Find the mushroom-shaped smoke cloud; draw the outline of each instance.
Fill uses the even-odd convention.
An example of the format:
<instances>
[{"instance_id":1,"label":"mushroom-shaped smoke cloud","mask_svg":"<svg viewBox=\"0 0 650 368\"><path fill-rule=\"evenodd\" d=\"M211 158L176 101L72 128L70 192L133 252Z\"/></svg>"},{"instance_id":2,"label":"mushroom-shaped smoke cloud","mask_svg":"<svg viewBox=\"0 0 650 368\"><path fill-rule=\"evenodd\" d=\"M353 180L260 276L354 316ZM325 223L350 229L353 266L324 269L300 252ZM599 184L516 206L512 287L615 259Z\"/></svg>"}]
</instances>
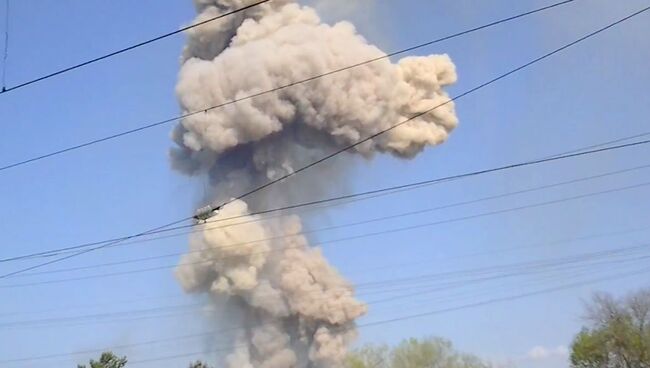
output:
<instances>
[{"instance_id":1,"label":"mushroom-shaped smoke cloud","mask_svg":"<svg viewBox=\"0 0 650 368\"><path fill-rule=\"evenodd\" d=\"M355 320L366 312L366 307L354 298L352 288L301 233L301 220L295 216L267 219L247 214L270 205L288 203L291 196L280 189L242 201L232 202L206 223L190 241L191 249L177 269L177 276L186 291L207 293L241 325L242 329L233 336L233 352L224 359L229 368L340 367L347 348L355 336ZM316 157L382 131L418 113L450 100L443 88L457 81L454 65L446 54L422 57L407 57L394 64L386 59L182 119L173 132L172 166L187 175L208 175L214 190L208 196L210 200L226 200L251 187L291 172ZM191 30L183 54L177 92L182 109L186 112L196 111L384 55L378 48L369 44L350 23L324 24L313 9L284 0L276 0ZM413 157L425 147L443 143L457 124L453 103L449 103L356 147L356 152L369 158L378 151L406 158ZM198 22L249 4L243 0L195 0ZM312 185L299 189L302 193L327 190L321 182L344 181L344 175L315 170L309 174Z\"/></svg>"}]
</instances>

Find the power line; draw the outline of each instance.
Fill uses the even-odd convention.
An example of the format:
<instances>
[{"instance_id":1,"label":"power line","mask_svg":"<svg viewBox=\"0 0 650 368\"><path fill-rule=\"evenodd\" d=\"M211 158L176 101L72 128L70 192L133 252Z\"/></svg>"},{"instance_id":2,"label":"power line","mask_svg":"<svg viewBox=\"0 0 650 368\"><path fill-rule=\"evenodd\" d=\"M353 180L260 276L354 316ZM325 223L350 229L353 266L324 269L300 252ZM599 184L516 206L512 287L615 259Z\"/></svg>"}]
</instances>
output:
<instances>
[{"instance_id":1,"label":"power line","mask_svg":"<svg viewBox=\"0 0 650 368\"><path fill-rule=\"evenodd\" d=\"M94 310L101 307L110 307L116 305L128 305L137 304L149 301L175 300L186 295L181 293L177 293L173 294L163 294L159 295L125 299L111 299L110 301L90 303L76 303L73 305L59 305L55 307L51 307L44 309L26 310L22 309L18 311L9 311L0 313L0 317L8 317L24 315L40 315L53 312L64 311L69 312L73 310L85 310L87 309Z\"/></svg>"},{"instance_id":2,"label":"power line","mask_svg":"<svg viewBox=\"0 0 650 368\"><path fill-rule=\"evenodd\" d=\"M438 43L511 21L572 2L576 0L566 0L557 3L496 21L480 26L403 49L378 57L364 61L310 77L277 87L215 105L167 119L151 123L132 129L82 143L17 162L0 166L0 171L6 170L86 147L118 138L189 117L212 110L220 108L267 94L283 90L298 85L310 82L318 79L372 63Z\"/></svg>"},{"instance_id":3,"label":"power line","mask_svg":"<svg viewBox=\"0 0 650 368\"><path fill-rule=\"evenodd\" d=\"M571 157L574 157L617 149L635 146L637 145L650 143L650 139L645 141L636 142L610 147L602 148L594 150L581 152L563 156L559 156L538 160L504 166L497 168L490 169L438 179L434 182L439 182L449 180L456 179L508 169L530 165L536 163L554 161ZM115 239L107 243L91 248L80 251L70 255L22 269L2 275L0 279L6 278L26 272L47 265L54 263L96 250L113 246L130 239L136 238L155 233L170 226L164 225L146 232L140 233L126 237ZM179 223L186 220L182 220L174 223Z\"/></svg>"},{"instance_id":4,"label":"power line","mask_svg":"<svg viewBox=\"0 0 650 368\"><path fill-rule=\"evenodd\" d=\"M146 313L166 312L169 311L184 310L190 308L195 308L205 305L202 303L193 303L195 304L190 304L174 306L150 308L144 309L123 311L117 312L100 313L77 316L52 318L26 320L22 320L11 322L4 322L0 323L0 328L14 327L18 326L45 325L60 322L65 322L79 320L90 320L90 321L107 318L138 315L142 315Z\"/></svg>"},{"instance_id":5,"label":"power line","mask_svg":"<svg viewBox=\"0 0 650 368\"><path fill-rule=\"evenodd\" d=\"M86 350L77 352L63 353L57 353L33 357L4 360L0 361L2 364L23 362L37 360L41 360L64 357L71 355L79 355L102 352L109 350L115 351L121 349L125 349L140 346L144 346L158 344L166 342L174 342L182 340L203 337L207 337L214 334L210 332L205 332L207 333L192 334L167 338L151 340L138 343L111 346L110 348L94 349Z\"/></svg>"},{"instance_id":6,"label":"power line","mask_svg":"<svg viewBox=\"0 0 650 368\"><path fill-rule=\"evenodd\" d=\"M517 281L516 283L517 287L526 290L540 283L543 285L547 283L553 283L557 281L576 280L583 276L590 276L596 273L603 273L615 266L619 269L633 269L637 265L638 261L644 261L643 266L648 267L648 263L645 263L650 257L648 255L635 259L631 258L612 261L607 260L592 264L578 265L561 268L553 273L543 273L537 272L528 274L523 272L520 276L528 276L533 277ZM375 301L382 303L390 303L385 305L394 305L393 301L401 299L409 299L407 302L396 305L399 310L410 309L414 308L413 304L428 305L432 302L442 301L444 303L466 299L470 299L467 301L475 301L481 296L491 296L504 286L503 290L510 291L514 287L500 282L496 288L481 287L482 293L477 294L474 290L465 290L450 294L438 293L437 288L421 289L421 294L429 294L432 296L425 298L409 298L414 295L405 294L383 300ZM482 279L486 281L495 280L502 277L498 276L494 277L490 276ZM459 290L461 290L462 283L458 281ZM442 295L447 295L446 300L439 297ZM481 279L476 282L483 282ZM598 267L603 267L602 271ZM503 275L509 277L513 275Z\"/></svg>"},{"instance_id":7,"label":"power line","mask_svg":"<svg viewBox=\"0 0 650 368\"><path fill-rule=\"evenodd\" d=\"M205 20L161 35L138 43L109 53L65 68L59 70L8 88L3 87L0 95L6 93L43 81L54 77L95 63L141 47L184 32L191 29L235 14L268 2L272 0L262 0L243 7Z\"/></svg>"},{"instance_id":8,"label":"power line","mask_svg":"<svg viewBox=\"0 0 650 368\"><path fill-rule=\"evenodd\" d=\"M587 275L591 275L602 270L596 267L603 267L603 271L610 270L614 265L621 269L629 269L634 266L640 261L645 261L642 265L647 266L645 262L650 258L649 254L641 257L635 258L631 257L612 261L606 260L590 264L580 264L554 269L550 269L550 271L559 271L552 273L543 273L543 271L525 272L516 275L512 274L508 274L486 277L482 279L477 279L476 283L495 280L506 277L510 278L514 276L527 276L534 277L527 282L520 280L517 284L518 287L526 289L540 283L543 285L550 282L561 281L568 279L575 280L580 277ZM398 295L393 298L387 298L384 300L374 300L369 303L390 303L387 305L395 305L391 302L403 299L408 299L405 303L401 304L402 309L406 303L413 304L424 304L436 301L442 301L446 302L465 299L476 300L478 295L473 291L469 290L460 291L447 296L446 300L440 298L441 293L435 294L439 288L420 288L421 293L416 296L425 295L429 295L432 297L410 299L411 295L406 294ZM497 288L491 289L485 287L481 289L481 295L490 296L500 289L505 286L505 290L509 290L513 287L503 283L499 283ZM458 282L458 289L462 289L462 282ZM442 288L442 292L447 291Z\"/></svg>"},{"instance_id":9,"label":"power line","mask_svg":"<svg viewBox=\"0 0 650 368\"><path fill-rule=\"evenodd\" d=\"M441 314L503 302L516 300L528 297L546 294L567 289L588 285L600 282L626 278L650 272L649 268L645 268L629 272L621 273L610 276L597 278L543 289L525 293L518 294L476 302L446 308L442 308L424 313L405 315L393 318L360 324L356 327L360 329L382 325L390 324L403 321ZM140 362L151 362L183 357L193 356L212 352L212 351L199 352L149 359L132 363L137 364ZM224 350L220 349L215 352Z\"/></svg>"},{"instance_id":10,"label":"power line","mask_svg":"<svg viewBox=\"0 0 650 368\"><path fill-rule=\"evenodd\" d=\"M482 277L468 280L461 280L450 282L441 286L433 286L425 285L414 292L387 297L380 299L376 299L367 303L371 305L391 302L397 300L410 298L450 288L465 286L469 282L481 283L486 281L490 281L519 276L528 276L538 274L547 270L541 269L530 269L516 270L512 272L492 275ZM643 261L649 259L650 255L640 257L637 255L625 259L617 260L607 260L592 264L581 264L569 265L572 263L576 263L576 261L569 261L567 266L563 268L558 268L559 271L578 269L578 270L586 267L600 265L611 266L611 264L625 263ZM555 264L548 267L550 271L555 271ZM406 287L403 287L398 290L405 290ZM417 290L417 286L413 288Z\"/></svg>"},{"instance_id":11,"label":"power line","mask_svg":"<svg viewBox=\"0 0 650 368\"><path fill-rule=\"evenodd\" d=\"M647 268L639 270L616 274L611 276L592 279L534 291L497 298L450 307L417 314L406 315L389 319L360 324L357 327L361 329L376 326L390 324L403 321L452 312L466 309L470 309L486 305L521 299L528 297L545 294L592 284L605 281L610 281L639 275L650 272ZM214 350L188 353L136 361L130 364L136 364L167 360L169 359L189 357L208 353L221 352L224 348Z\"/></svg>"},{"instance_id":12,"label":"power line","mask_svg":"<svg viewBox=\"0 0 650 368\"><path fill-rule=\"evenodd\" d=\"M530 61L520 66L487 81L427 110L412 116L398 123L346 146L310 163L280 177L248 191L217 206L210 206L213 211L237 200L240 200L296 175L375 138L426 114L430 113L438 108L460 99L495 83L531 66L601 33L638 15L650 10L649 6L594 31L569 43ZM106 247L107 245L102 245L97 247L84 250L77 253L45 262L5 274L0 275L1 279L62 261ZM183 219L137 234L138 237L145 235L152 231L155 231L172 226L193 218L192 217ZM635 145L641 144L638 142L628 144Z\"/></svg>"},{"instance_id":13,"label":"power line","mask_svg":"<svg viewBox=\"0 0 650 368\"><path fill-rule=\"evenodd\" d=\"M466 259L479 256L491 256L508 252L516 251L534 248L557 246L563 244L614 236L646 231L650 230L650 225L645 227L622 230L603 232L575 237L561 239L548 242L526 244L505 248L498 248L493 250L469 253L467 253L452 257L445 257L442 259L438 257L433 259L418 259L417 261L398 264L387 265L366 269L365 272L405 267L409 267L420 264L429 264L443 260L448 261L456 259Z\"/></svg>"},{"instance_id":14,"label":"power line","mask_svg":"<svg viewBox=\"0 0 650 368\"><path fill-rule=\"evenodd\" d=\"M191 219L192 218L187 218L176 221L142 232L135 234L134 235L106 243L92 248L84 249L72 254L41 263L15 271L0 275L0 279L2 279L26 272L43 267L85 254L125 241L132 238L142 237L151 233L168 227L173 226Z\"/></svg>"},{"instance_id":15,"label":"power line","mask_svg":"<svg viewBox=\"0 0 650 368\"><path fill-rule=\"evenodd\" d=\"M591 284L604 281L609 281L617 279L631 277L650 272L649 267L645 267L640 270L636 270L631 272L620 273L609 277L602 277L582 282L577 282L555 287L504 297L500 298L496 298L455 307L440 309L433 311L422 313L408 315L389 319L361 324L357 327L362 328L393 323L407 320L420 318L464 309L468 309L495 303L520 299L527 297L545 294L553 292Z\"/></svg>"},{"instance_id":16,"label":"power line","mask_svg":"<svg viewBox=\"0 0 650 368\"><path fill-rule=\"evenodd\" d=\"M86 266L55 270L43 272L24 274L24 276L33 276L84 270L100 268L101 267L115 266L172 257L187 254L187 252L182 252L129 260L98 264L90 266ZM640 228L624 231L620 231L588 236L581 238L574 238L557 241L552 244L545 243L541 245L556 245L581 240L625 234L643 231L650 229L650 227ZM320 242L319 245L341 242L347 240L354 240L370 236L385 235L383 234L372 233L368 234L364 234ZM170 269L179 266L178 263L173 265L169 265L144 269L139 269L132 271L126 271L126 274L155 271L165 269ZM93 278L123 275L125 273L117 273L103 274L90 276L89 278ZM492 254L494 252L482 252L470 254L467 256L479 256ZM523 249L521 248L505 248L500 250L501 253L511 251ZM430 261L420 261L413 263L402 264L402 266L414 264L420 264ZM73 281L78 279L55 280L53 283L67 281ZM390 233L401 231L403 228L392 229ZM217 258L211 258L208 260L220 260L227 257L219 257ZM290 234L286 236L297 236L303 234ZM391 268L389 265L381 268ZM196 263L188 263L187 265L192 265ZM539 244L534 246L541 246ZM188 253L194 253L194 251Z\"/></svg>"},{"instance_id":17,"label":"power line","mask_svg":"<svg viewBox=\"0 0 650 368\"><path fill-rule=\"evenodd\" d=\"M148 341L127 345L115 346L108 348L103 349L104 350L108 349L113 350L121 348L128 348L138 346L155 344L193 338L211 336L215 334L233 330L237 330L242 329L239 327L237 328L232 328L222 329L215 331L189 335L180 336L174 337ZM25 361L30 360L37 360L46 359L65 356L70 354L51 354L47 355L38 357L24 358L1 361L0 362L4 363ZM95 352L102 349L100 349L95 350L89 350L82 353L88 353Z\"/></svg>"},{"instance_id":18,"label":"power line","mask_svg":"<svg viewBox=\"0 0 650 368\"><path fill-rule=\"evenodd\" d=\"M371 289L369 291L356 293L356 296L363 296L403 291L409 286L407 290L420 289L417 295L459 286L465 285L469 282L483 282L508 277L536 274L545 271L560 271L587 266L591 267L603 264L611 264L631 261L636 262L650 258L650 255L643 256L635 255L635 252L647 250L649 244L633 246L577 255L568 257L549 259L541 261L525 262L472 269L442 272L399 279L393 279L359 283L352 287L357 290ZM73 321L78 320L95 320L99 318L127 316L134 314L139 315L146 313L182 310L196 307L200 304L178 305L163 307L86 315L69 317L29 320L5 323L1 327L14 327L18 325ZM459 277L458 281L444 283L432 290L428 281L432 280L436 283L441 280L452 279ZM472 275L479 276L483 275L489 276L467 280L459 278ZM178 315L178 312L170 315L158 315L151 318L162 318ZM383 299L369 302L368 304L384 303ZM618 255L627 257L619 260L611 258ZM583 263L597 260L604 259L606 260L598 263ZM408 294L391 298L396 299L405 298ZM114 321L128 322L133 320L119 319ZM146 316L134 318L137 320L150 318ZM350 287L332 288L350 290ZM384 289L385 285L394 289ZM427 284L416 286L423 282ZM507 271L511 273L499 273Z\"/></svg>"},{"instance_id":19,"label":"power line","mask_svg":"<svg viewBox=\"0 0 650 368\"><path fill-rule=\"evenodd\" d=\"M634 256L634 259L639 259L635 252L648 250L650 243L646 243L618 248L582 253L574 255L540 260L502 264L491 266L442 272L437 272L420 275L397 278L385 279L375 281L356 284L354 288L361 289L369 289L386 286L391 286L400 287L400 291L406 290L401 286L414 286L422 282L433 280L437 281L442 279L472 275L486 275L494 272L513 271L523 271L528 272L560 265L567 265L594 260L603 259L611 261L615 255Z\"/></svg>"},{"instance_id":20,"label":"power line","mask_svg":"<svg viewBox=\"0 0 650 368\"><path fill-rule=\"evenodd\" d=\"M379 300L371 301L367 303L371 305L418 295L429 292L442 290L464 285L470 282L480 282L544 272L570 270L577 267L605 265L615 263L644 260L650 258L650 254L640 258L635 252L647 250L650 244L644 244L593 252L589 252L571 256L536 261L505 264L487 267L466 269L428 274L402 278L387 279L370 282L360 283L353 286L354 290L364 290L368 289L372 291L357 293L357 297L380 293L400 291L417 288L423 286L427 288L416 293L403 294ZM88 320L93 321L97 319L136 315L135 319L141 319L141 314L191 309L203 305L202 303L194 304L163 307L76 316L27 320L0 323L0 328L50 324L60 322L67 322L79 320ZM429 282L421 286L416 285L434 280L434 290ZM587 262L600 260L604 258L603 262L591 264ZM621 260L613 259L617 255L626 257ZM442 280L456 280L438 284ZM386 286L398 288L384 290ZM151 318L165 317L169 315L154 316ZM472 275L472 279L461 279Z\"/></svg>"},{"instance_id":21,"label":"power line","mask_svg":"<svg viewBox=\"0 0 650 368\"><path fill-rule=\"evenodd\" d=\"M330 203L349 199L353 199L353 201L330 204L325 207L340 205L363 200L376 198L380 196L393 194L415 189L419 189L434 184L445 181L451 181L465 176L462 174L452 179L439 178L394 186L323 199L263 210L255 211L245 215L232 216L211 221L213 223L249 217L255 215L261 215L295 209L310 206ZM90 242L77 245L4 258L0 258L0 263L29 259L39 257L48 257L60 254L60 252L83 248L123 239L126 237L119 237L105 240ZM595 148L602 147L621 142L650 135L650 132L644 132L578 148L547 156L545 158L554 158L584 151ZM189 225L184 225L149 233L150 235L194 227L196 225L193 224ZM602 174L606 176L644 168L648 166L642 165L628 169ZM247 223L261 221L268 218L256 220L250 220L242 223ZM620 147L612 147L611 148L617 149ZM367 197L359 199L357 197Z\"/></svg>"},{"instance_id":22,"label":"power line","mask_svg":"<svg viewBox=\"0 0 650 368\"><path fill-rule=\"evenodd\" d=\"M650 140L586 151L582 148L575 149L576 153L557 155L538 160L527 161L491 168L449 176L372 190L290 205L265 210L255 211L249 214L232 216L211 220L210 223L217 223L255 216L284 211L304 207L322 204L389 192L389 193L420 188L425 186L501 171L588 155L632 147L638 145L650 143ZM49 257L59 255L65 252L110 243L114 243L120 241L119 245L134 244L138 241L125 242L138 237L138 234L92 242L66 247L0 259L0 263L40 257ZM524 192L543 189L624 173L649 167L648 164L567 181L524 190ZM156 231L149 231L146 235L151 235L195 227L195 224L163 228ZM480 201L492 199L506 195L520 194L517 191L495 197L487 197L475 200ZM225 227L260 221L264 219L239 222ZM609 142L588 146L597 148ZM462 202L450 206L456 206L469 203ZM159 237L152 240L163 239L167 237ZM629 138L622 138L618 140L626 140ZM219 227L211 227L215 230Z\"/></svg>"},{"instance_id":23,"label":"power line","mask_svg":"<svg viewBox=\"0 0 650 368\"><path fill-rule=\"evenodd\" d=\"M621 264L628 268L630 263L636 263L649 259L650 255L630 257L617 260L608 259L606 254L600 257L607 259L598 263L588 264L580 264L570 265L570 263L576 263L576 261L564 262L569 264L563 267L560 265L550 265L546 270L537 265L537 269L525 269L521 271L490 275L486 273L486 276L448 282L433 286L429 284L421 285L395 287L391 289L380 289L373 291L357 293L356 296L363 296L390 293L398 291L402 291L407 287L420 290L416 293L396 296L370 301L365 304L372 305L381 304L414 296L417 296L450 290L458 287L470 285L472 283L481 283L495 280L520 276L532 276L542 274L547 271L557 271L561 272L575 270L594 271L593 267L602 265L610 267L615 264ZM179 310L168 314L147 316L138 316L126 319L125 318L101 321L91 320L86 323L82 322L65 324L65 326L84 326L89 324L130 322L146 320L153 320L180 316L195 313L195 311L187 311ZM564 277L574 278L580 274L574 274L568 275L562 275ZM240 330L242 327L233 327L226 330Z\"/></svg>"},{"instance_id":24,"label":"power line","mask_svg":"<svg viewBox=\"0 0 650 368\"><path fill-rule=\"evenodd\" d=\"M418 261L403 263L386 265L361 269L356 269L352 274L359 272L367 273L369 271L373 271L407 267L411 267L418 264L428 264L442 260L449 261L455 259L466 259L472 257L501 254L508 252L534 248L557 246L564 244L615 236L647 231L650 229L650 226L647 226L594 233L569 238L559 239L547 242L522 244L514 247L500 248L487 251L459 254L458 256L450 257L427 259L418 258ZM99 303L79 305L69 305L46 309L15 312L9 312L1 313L0 317L5 316L41 314L60 311L66 311L84 309L94 309L98 307L117 305L134 304L150 300L173 299L179 298L179 295L166 295L143 297L145 298L119 300L108 303ZM95 265L91 267L99 267L103 265Z\"/></svg>"},{"instance_id":25,"label":"power line","mask_svg":"<svg viewBox=\"0 0 650 368\"><path fill-rule=\"evenodd\" d=\"M591 197L604 194L612 193L639 188L650 185L650 182L584 194L548 201L497 210L459 217L384 230L330 240L320 241L319 245L329 244L369 237L414 230L429 227L453 223L523 210ZM18 288L85 280L108 277L128 275L161 270L177 267L184 267L192 265L205 263L206 260L199 261L132 270L63 279L33 282L18 284L0 285L0 289L7 288ZM286 234L274 237L247 242L227 245L223 247L237 247L269 240L274 239L280 239L289 237L302 236L304 233L295 233L293 234ZM280 249L276 249L256 252L252 252L248 255L264 254L291 249L293 247L287 247ZM210 258L211 261L221 260L236 257L240 257L241 255ZM203 250L179 253L180 254L198 252Z\"/></svg>"},{"instance_id":26,"label":"power line","mask_svg":"<svg viewBox=\"0 0 650 368\"><path fill-rule=\"evenodd\" d=\"M555 156L559 156L574 153L606 146L634 139L646 137L646 136L650 135L650 132L643 132L640 133L615 139L604 142L583 147L567 151L554 155Z\"/></svg>"},{"instance_id":27,"label":"power line","mask_svg":"<svg viewBox=\"0 0 650 368\"><path fill-rule=\"evenodd\" d=\"M551 293L557 291L583 286L605 281L610 281L644 274L650 271L646 266L637 270L581 281L519 294L496 298L454 306L446 308L442 308L427 312L400 316L388 319L361 324L357 327L363 328L399 322L401 321L429 316L466 309L474 308L490 304L520 299L533 296ZM221 329L213 331L147 341L133 344L114 346L109 348L90 350L79 353L91 353L110 350L163 343L195 338L212 336L218 333L229 331L235 329ZM60 353L58 354L53 354L0 361L0 363L10 363L21 362L54 358L66 356L77 353ZM140 362L149 362L170 359L174 357L183 357L213 352L211 350L187 354L170 356L131 362L133 364ZM222 347L216 351L223 351Z\"/></svg>"},{"instance_id":28,"label":"power line","mask_svg":"<svg viewBox=\"0 0 650 368\"><path fill-rule=\"evenodd\" d=\"M434 207L385 216L378 217L349 223L330 226L316 229L304 230L296 234L286 234L271 238L261 239L253 242L258 242L294 236L312 234L318 232L327 231L366 224L409 216L422 214L440 210L473 204L491 200L543 190L615 175L629 172L650 167L650 165L644 165L636 167L614 171L586 177L529 188L475 199L451 203ZM182 253L175 253L158 256L151 256L143 258L94 265L32 273L26 273L16 276L31 276L82 270L89 269L95 269L99 267L119 265L159 259L177 256L187 254L187 251ZM205 226L199 229L170 235L152 238L136 240L118 244L122 246L176 237L203 231L212 231L228 227L266 220L262 218L248 221L244 221L226 225L218 226ZM242 246L250 243L243 244L238 243L222 247L221 249ZM203 250L196 250L188 253L195 253L200 252Z\"/></svg>"}]
</instances>

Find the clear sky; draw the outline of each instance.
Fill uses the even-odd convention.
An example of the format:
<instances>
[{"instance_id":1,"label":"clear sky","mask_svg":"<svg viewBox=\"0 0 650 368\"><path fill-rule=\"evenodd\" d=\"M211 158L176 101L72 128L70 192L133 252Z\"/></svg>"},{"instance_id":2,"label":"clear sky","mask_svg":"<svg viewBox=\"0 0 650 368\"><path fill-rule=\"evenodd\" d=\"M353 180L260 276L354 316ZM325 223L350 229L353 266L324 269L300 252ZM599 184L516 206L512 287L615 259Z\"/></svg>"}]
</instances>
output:
<instances>
[{"instance_id":1,"label":"clear sky","mask_svg":"<svg viewBox=\"0 0 650 368\"><path fill-rule=\"evenodd\" d=\"M335 192L343 194L493 167L546 156L650 130L648 86L650 81L649 15L643 15L531 68L457 102L460 125L448 142L409 161L380 157L371 162L354 159L349 186ZM202 183L171 172L167 160L170 126L161 127L0 173L0 258L134 233L190 214L202 194ZM582 199L410 231L326 245L322 249L338 269L356 283L548 259L644 244L650 240L650 230L627 231L646 227L650 208L647 186ZM183 294L169 268L117 276L22 287L7 287L18 284L175 265L175 256L140 263L7 279L0 282L0 360L80 351L199 333L214 328L196 311L167 309L139 314L134 310L190 305L201 301ZM174 91L183 36L177 36L38 84L0 96L0 165L179 114ZM495 362L529 368L567 367L565 348L581 325L582 302L596 289L621 294L649 284L647 274L359 330L361 343L395 343L406 337L439 336L451 339L459 348ZM12 0L10 18L10 45L6 73L9 86L173 29L190 22L195 12L190 1L108 1ZM647 5L646 1L579 0L573 4L424 49L415 54L448 53L456 64L460 80L451 92L458 93ZM439 206L649 164L646 146L460 180L349 205L309 217L307 226L315 228ZM352 19L368 40L389 52L550 3L546 1L472 1L376 0L351 9L342 3L327 6L323 16L329 21ZM363 323L472 303L648 267L642 258L634 263L613 263L573 271L514 277L426 292L418 297L374 304ZM580 183L361 226L314 234L315 242L385 229L455 218L648 182L649 168ZM185 251L184 236L93 253L42 270L50 271ZM134 361L215 349L219 341L203 338L190 338L169 343L114 349ZM90 353L2 365L8 367L71 367L98 354ZM7 326L10 322L121 312L132 314L31 325ZM183 367L193 356L135 365L141 367ZM31 263L0 264L2 274ZM360 296L368 301L404 294L404 290L379 296ZM615 232L619 233L551 245L547 243Z\"/></svg>"}]
</instances>

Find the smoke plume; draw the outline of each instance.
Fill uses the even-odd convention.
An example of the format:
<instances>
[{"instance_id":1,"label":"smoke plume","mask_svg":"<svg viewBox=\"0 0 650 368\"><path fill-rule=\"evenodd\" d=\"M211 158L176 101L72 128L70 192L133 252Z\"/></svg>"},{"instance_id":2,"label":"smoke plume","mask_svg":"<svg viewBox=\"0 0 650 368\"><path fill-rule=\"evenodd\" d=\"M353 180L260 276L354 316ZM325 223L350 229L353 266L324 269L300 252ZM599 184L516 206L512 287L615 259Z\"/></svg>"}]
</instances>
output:
<instances>
[{"instance_id":1,"label":"smoke plume","mask_svg":"<svg viewBox=\"0 0 650 368\"><path fill-rule=\"evenodd\" d=\"M366 314L366 306L354 297L353 288L326 260L304 235L283 236L302 232L301 218L293 215L263 219L251 212L300 200L317 198L344 184L347 171L344 157L326 163L248 198L232 202L206 221L190 239L190 249L175 272L185 291L209 294L219 313L228 323L241 327L232 333L232 352L225 357L225 366L231 368L271 368L340 367L349 345L356 337L355 320ZM171 134L176 145L171 151L171 165L183 174L209 177L211 191L204 200L216 203L226 201L252 188L284 175L326 154L390 127L411 116L449 100L443 88L457 81L454 65L446 54L423 57L406 57L395 63L383 60L183 119ZM274 1L188 31L177 88L181 108L185 112L192 112L384 55L382 51L366 42L351 23L323 24L313 9L285 0ZM378 152L405 158L413 157L425 147L442 143L457 123L452 102L356 147L355 152L369 159ZM194 0L198 22L247 5L249 0Z\"/></svg>"}]
</instances>

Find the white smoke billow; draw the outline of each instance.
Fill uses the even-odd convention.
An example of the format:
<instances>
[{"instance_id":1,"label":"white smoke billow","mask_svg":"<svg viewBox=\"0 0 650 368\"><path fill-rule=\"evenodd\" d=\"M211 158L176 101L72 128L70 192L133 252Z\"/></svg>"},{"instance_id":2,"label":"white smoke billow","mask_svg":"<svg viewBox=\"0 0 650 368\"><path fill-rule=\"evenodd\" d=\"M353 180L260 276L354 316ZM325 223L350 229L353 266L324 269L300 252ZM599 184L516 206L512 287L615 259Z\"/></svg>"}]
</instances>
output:
<instances>
[{"instance_id":1,"label":"white smoke billow","mask_svg":"<svg viewBox=\"0 0 650 368\"><path fill-rule=\"evenodd\" d=\"M242 328L232 334L232 352L225 359L225 366L232 368L321 368L340 367L349 345L356 337L355 320L365 314L367 306L354 298L353 289L301 232L303 222L295 215L267 219L249 213L324 193L346 181L344 160L334 160L243 200L232 202L207 221L190 239L190 250L176 270L177 277L187 292L209 293L221 315ZM251 188L287 174L324 155L388 128L418 113L450 100L443 88L457 81L454 65L446 54L423 57L406 57L395 64L386 59L182 119L173 132L172 167L188 175L204 175L210 179L211 191L205 199L219 204ZM323 24L313 9L284 0L274 1L188 31L188 42L182 56L177 92L183 112L196 111L384 55L381 50L367 43L350 23ZM425 147L442 143L457 124L453 103L449 103L356 147L356 152L369 158L377 151L407 158L412 157ZM249 0L195 0L198 22L247 5Z\"/></svg>"}]
</instances>

